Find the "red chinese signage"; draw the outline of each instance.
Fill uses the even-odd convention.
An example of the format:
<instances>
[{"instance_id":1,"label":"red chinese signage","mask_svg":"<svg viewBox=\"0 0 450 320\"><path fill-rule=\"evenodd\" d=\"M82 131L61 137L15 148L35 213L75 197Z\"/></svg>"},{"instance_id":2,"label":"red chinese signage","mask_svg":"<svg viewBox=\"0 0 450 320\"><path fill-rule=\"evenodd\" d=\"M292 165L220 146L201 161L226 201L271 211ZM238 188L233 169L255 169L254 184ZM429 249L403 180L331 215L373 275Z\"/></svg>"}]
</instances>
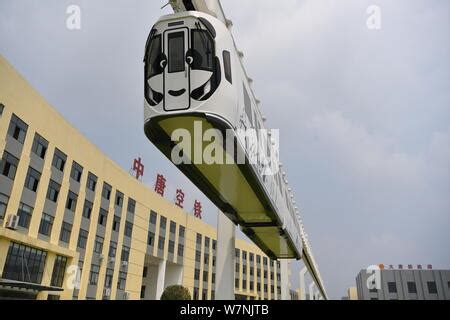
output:
<instances>
[{"instance_id":1,"label":"red chinese signage","mask_svg":"<svg viewBox=\"0 0 450 320\"><path fill-rule=\"evenodd\" d=\"M133 169L131 170L135 171L136 175L136 179L138 179L144 175L144 166L142 162L140 156L138 159L134 159L133 165Z\"/></svg>"},{"instance_id":2,"label":"red chinese signage","mask_svg":"<svg viewBox=\"0 0 450 320\"><path fill-rule=\"evenodd\" d=\"M164 192L166 187L166 180L163 175L159 174L157 174L157 176L154 191L163 197L164 196Z\"/></svg>"},{"instance_id":3,"label":"red chinese signage","mask_svg":"<svg viewBox=\"0 0 450 320\"><path fill-rule=\"evenodd\" d=\"M202 209L201 202L197 200L195 200L194 205L194 216L200 219L202 219L201 212L202 214Z\"/></svg>"},{"instance_id":4,"label":"red chinese signage","mask_svg":"<svg viewBox=\"0 0 450 320\"><path fill-rule=\"evenodd\" d=\"M175 204L181 208L183 208L183 204L185 195L184 193L181 189L177 189L176 191Z\"/></svg>"}]
</instances>

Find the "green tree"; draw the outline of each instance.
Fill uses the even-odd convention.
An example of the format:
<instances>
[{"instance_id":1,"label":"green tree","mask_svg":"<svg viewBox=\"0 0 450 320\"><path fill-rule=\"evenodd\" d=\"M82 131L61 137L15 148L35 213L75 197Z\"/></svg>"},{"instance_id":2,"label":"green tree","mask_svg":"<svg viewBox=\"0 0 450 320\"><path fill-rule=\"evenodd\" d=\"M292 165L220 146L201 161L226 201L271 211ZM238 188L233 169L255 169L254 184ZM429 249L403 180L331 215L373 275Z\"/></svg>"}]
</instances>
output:
<instances>
[{"instance_id":1,"label":"green tree","mask_svg":"<svg viewBox=\"0 0 450 320\"><path fill-rule=\"evenodd\" d=\"M161 300L191 300L191 296L187 288L184 287L180 285L174 285L167 287L164 291L161 297Z\"/></svg>"}]
</instances>

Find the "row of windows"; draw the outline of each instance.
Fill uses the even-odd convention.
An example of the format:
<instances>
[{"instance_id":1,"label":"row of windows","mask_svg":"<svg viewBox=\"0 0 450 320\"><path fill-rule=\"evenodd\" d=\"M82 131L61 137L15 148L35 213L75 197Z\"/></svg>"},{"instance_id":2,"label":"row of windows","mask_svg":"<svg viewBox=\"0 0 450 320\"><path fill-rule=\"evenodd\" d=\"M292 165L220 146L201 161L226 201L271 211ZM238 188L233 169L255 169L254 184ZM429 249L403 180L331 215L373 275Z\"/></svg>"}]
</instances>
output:
<instances>
[{"instance_id":1,"label":"row of windows","mask_svg":"<svg viewBox=\"0 0 450 320\"><path fill-rule=\"evenodd\" d=\"M432 281L428 281L427 284L428 293L431 294L437 294L437 289L436 282ZM415 282L408 281L407 283L408 293L415 294L417 294L417 287ZM389 282L387 283L388 287L388 292L391 293L397 293L397 284L394 282Z\"/></svg>"}]
</instances>

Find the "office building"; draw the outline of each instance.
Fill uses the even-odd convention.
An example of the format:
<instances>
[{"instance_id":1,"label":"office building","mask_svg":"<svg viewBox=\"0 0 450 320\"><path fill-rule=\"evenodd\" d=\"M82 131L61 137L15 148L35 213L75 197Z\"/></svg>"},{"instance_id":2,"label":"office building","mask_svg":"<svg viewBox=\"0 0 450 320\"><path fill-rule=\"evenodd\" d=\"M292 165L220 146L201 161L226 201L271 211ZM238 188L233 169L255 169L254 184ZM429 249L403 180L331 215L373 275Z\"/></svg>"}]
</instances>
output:
<instances>
[{"instance_id":1,"label":"office building","mask_svg":"<svg viewBox=\"0 0 450 320\"><path fill-rule=\"evenodd\" d=\"M188 288L194 299L215 299L216 229L162 197L117 165L84 137L57 112L0 56L0 298L61 299L158 299L167 285L181 284ZM236 240L235 291L237 299L280 299L282 290L280 262L269 259L258 247L248 241Z\"/></svg>"},{"instance_id":2,"label":"office building","mask_svg":"<svg viewBox=\"0 0 450 320\"><path fill-rule=\"evenodd\" d=\"M374 274L372 271L361 270L357 276L356 280L357 294L358 300L450 300L450 270L434 270L431 268L423 269L419 265L417 269L410 266L408 269L398 268L376 270ZM379 271L379 277L376 276Z\"/></svg>"}]
</instances>

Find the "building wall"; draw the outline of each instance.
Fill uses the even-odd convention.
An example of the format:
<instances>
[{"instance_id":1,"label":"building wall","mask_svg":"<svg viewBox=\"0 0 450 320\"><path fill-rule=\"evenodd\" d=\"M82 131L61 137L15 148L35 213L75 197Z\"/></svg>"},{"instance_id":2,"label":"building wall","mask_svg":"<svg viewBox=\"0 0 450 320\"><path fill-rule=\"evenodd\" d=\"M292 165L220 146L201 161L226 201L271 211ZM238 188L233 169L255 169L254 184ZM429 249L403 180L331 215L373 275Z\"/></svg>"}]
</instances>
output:
<instances>
[{"instance_id":1,"label":"building wall","mask_svg":"<svg viewBox=\"0 0 450 320\"><path fill-rule=\"evenodd\" d=\"M62 299L140 299L142 286L146 286L145 298L160 298L156 295L158 280L162 280L163 286L179 281L201 300L214 298L215 250L216 230L168 201L131 176L92 144L57 112L0 56L0 102L3 106L0 117L0 157L5 157L7 153L19 160L14 180L0 173L0 195L4 201L5 214L0 216L0 274L4 275L3 271L11 243L19 243L44 250L47 254L42 284L49 285L54 267L54 261L58 255L67 258L66 269L72 265L81 267L80 287L73 289L64 285L62 293L54 293ZM254 244L236 239L238 271L236 275L236 294L247 299L277 299L281 297L281 279L279 262L269 260ZM6 228L9 216L18 214L22 203L32 208L31 218L27 227L19 227L17 231ZM10 129L11 121L15 116L27 125L23 143L15 138ZM32 148L37 133L49 143L44 158L40 158ZM30 167L40 174L36 191L25 188ZM54 156L58 149L66 158L64 167L61 172L54 166ZM50 234L46 236L40 232L41 221L49 217L53 220ZM53 180L61 187L56 201L49 200L48 195ZM76 163L82 167L81 180L77 181L71 174ZM61 240L62 226L70 226L70 235L67 243ZM92 191L87 186L90 173L96 176L96 188ZM85 249L80 246L80 229L88 232ZM83 216L86 201L93 203L90 218ZM76 204L73 209L67 208L69 194L76 195ZM103 247L95 253L96 239L103 239ZM121 276L127 278L124 288L119 288L118 283ZM110 247L115 244L116 250L115 257L109 257ZM48 292L39 292L38 299L48 299ZM109 200L103 196L105 189L111 188ZM129 247L129 258L125 259L121 252ZM99 224L102 212L106 214L105 223ZM148 277L143 278L143 270L147 266ZM155 223L150 220L152 213L157 215ZM71 275L66 273L64 278L65 285ZM127 226L132 226L131 234L126 234ZM154 235L152 243L148 241L150 233ZM257 257L261 258L261 263L257 264ZM258 267L261 273L257 277ZM262 262L267 259L267 266ZM170 228L175 223L175 229Z\"/></svg>"},{"instance_id":2,"label":"building wall","mask_svg":"<svg viewBox=\"0 0 450 320\"><path fill-rule=\"evenodd\" d=\"M367 281L370 275L365 270L361 270L356 279L357 291L358 299L363 300L450 300L450 270L433 270L415 269L413 270L405 269L399 270L380 270L380 290L368 290ZM434 286L437 292L433 293Z\"/></svg>"}]
</instances>

